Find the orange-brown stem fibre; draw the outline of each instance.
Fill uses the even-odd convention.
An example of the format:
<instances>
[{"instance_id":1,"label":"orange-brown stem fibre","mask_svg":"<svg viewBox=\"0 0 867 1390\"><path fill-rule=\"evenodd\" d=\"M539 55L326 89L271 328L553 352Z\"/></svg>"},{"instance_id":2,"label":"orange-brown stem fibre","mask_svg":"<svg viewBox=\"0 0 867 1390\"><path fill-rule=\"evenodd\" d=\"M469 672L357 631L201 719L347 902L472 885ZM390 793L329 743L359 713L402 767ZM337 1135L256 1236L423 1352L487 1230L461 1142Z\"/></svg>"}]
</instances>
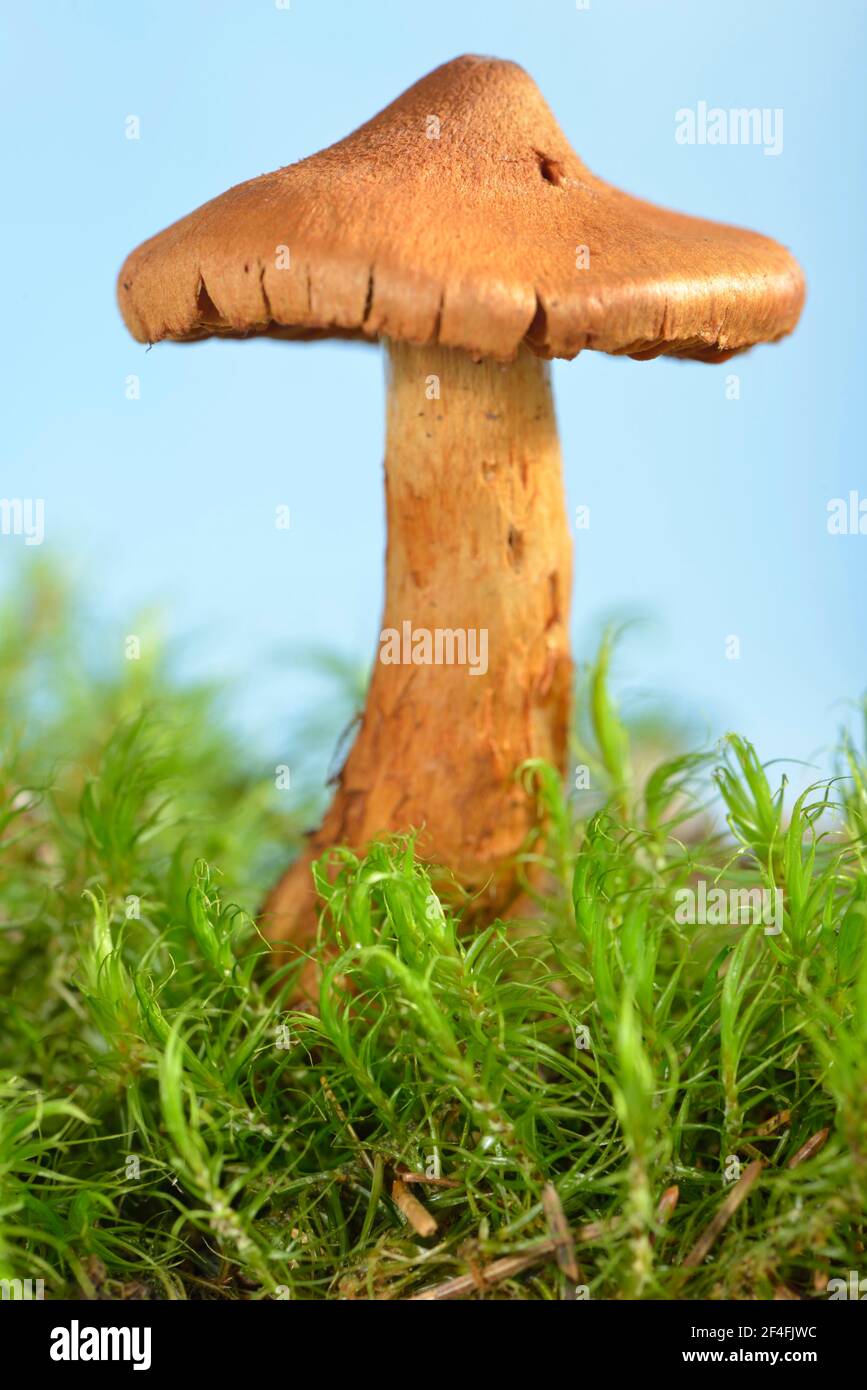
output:
<instances>
[{"instance_id":1,"label":"orange-brown stem fibre","mask_svg":"<svg viewBox=\"0 0 867 1390\"><path fill-rule=\"evenodd\" d=\"M322 826L310 836L308 850L271 893L263 911L265 932L273 941L305 941L316 925L309 863L331 845L347 845L358 850L384 832L418 831L418 852L433 864L443 865L493 911L503 911L518 891L515 860L536 820L536 805L514 773L527 758L543 758L564 769L572 687L568 627L571 586L571 544L564 503L561 459L547 364L523 347L512 364L476 363L458 350L390 343L385 474L388 533L384 614L381 637L362 722ZM387 655L437 655L437 633L441 663L385 662Z\"/></svg>"}]
</instances>

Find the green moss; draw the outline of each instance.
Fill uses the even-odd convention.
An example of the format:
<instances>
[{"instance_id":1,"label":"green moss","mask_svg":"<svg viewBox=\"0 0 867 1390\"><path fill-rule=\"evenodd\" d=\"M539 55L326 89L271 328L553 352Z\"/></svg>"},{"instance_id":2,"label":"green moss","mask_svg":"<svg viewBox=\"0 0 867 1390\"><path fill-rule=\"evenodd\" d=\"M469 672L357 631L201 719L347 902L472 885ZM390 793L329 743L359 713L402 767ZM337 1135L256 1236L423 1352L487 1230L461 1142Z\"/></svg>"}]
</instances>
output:
<instances>
[{"instance_id":1,"label":"green moss","mask_svg":"<svg viewBox=\"0 0 867 1390\"><path fill-rule=\"evenodd\" d=\"M327 952L317 1014L288 1008L292 971L276 971L250 916L314 812L310 796L276 792L272 773L225 731L214 691L174 687L158 663L120 661L124 674L84 672L82 625L46 575L6 612L0 654L0 953L2 1128L0 1132L0 1278L44 1278L47 1296L286 1298L405 1297L511 1256L534 1255L488 1288L487 1298L567 1298L576 1280L557 1214L575 1235L579 1285L593 1297L769 1297L779 1290L826 1298L825 1282L863 1264L867 1139L867 985L864 755L848 735L841 742L839 779L803 794L789 811L749 743L732 735L715 754L666 751L647 769L647 738L631 739L609 691L607 642L580 691L576 751L591 785L570 799L545 765L520 769L547 835L526 857L527 894L522 919L462 933L459 912L439 900L409 838L374 846L364 860L340 851L335 877L318 866ZM779 921L733 922L707 923L685 923L680 908L701 881L707 900L715 887L781 892ZM447 1180L410 1184L439 1229L419 1237L391 1195L403 1170ZM697 1265L687 1259L748 1165L760 1158L763 1168ZM809 1139L815 1153L790 1166Z\"/></svg>"}]
</instances>

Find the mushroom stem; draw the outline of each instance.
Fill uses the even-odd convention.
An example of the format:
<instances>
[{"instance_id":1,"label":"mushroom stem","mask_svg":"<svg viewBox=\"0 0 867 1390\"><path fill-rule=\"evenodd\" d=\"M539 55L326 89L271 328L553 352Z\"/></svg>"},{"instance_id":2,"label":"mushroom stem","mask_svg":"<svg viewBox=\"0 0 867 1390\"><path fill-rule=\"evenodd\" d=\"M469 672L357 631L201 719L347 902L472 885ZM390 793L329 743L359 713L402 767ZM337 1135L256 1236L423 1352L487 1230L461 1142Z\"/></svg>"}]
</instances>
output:
<instances>
[{"instance_id":1,"label":"mushroom stem","mask_svg":"<svg viewBox=\"0 0 867 1390\"><path fill-rule=\"evenodd\" d=\"M314 927L309 861L334 844L359 849L380 833L417 830L419 855L448 869L492 911L503 911L519 891L515 861L537 819L536 805L514 773L526 759L543 758L564 771L572 687L568 626L571 585L571 546L548 364L523 347L513 364L475 363L460 350L390 343L385 474L388 530L385 601L382 631L364 716L323 824L310 838L309 850L273 891L265 907L266 929L272 940L304 939Z\"/></svg>"}]
</instances>

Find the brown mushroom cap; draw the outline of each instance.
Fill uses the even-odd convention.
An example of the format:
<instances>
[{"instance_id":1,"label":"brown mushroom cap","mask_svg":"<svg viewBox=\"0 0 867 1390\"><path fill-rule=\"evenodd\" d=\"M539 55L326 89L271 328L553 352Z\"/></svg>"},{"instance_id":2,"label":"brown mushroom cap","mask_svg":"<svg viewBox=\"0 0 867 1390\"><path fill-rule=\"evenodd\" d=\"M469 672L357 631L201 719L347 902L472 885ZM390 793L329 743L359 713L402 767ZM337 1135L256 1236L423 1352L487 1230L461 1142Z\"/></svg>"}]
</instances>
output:
<instances>
[{"instance_id":1,"label":"brown mushroom cap","mask_svg":"<svg viewBox=\"0 0 867 1390\"><path fill-rule=\"evenodd\" d=\"M797 262L781 245L759 234L665 210L630 196L592 175L572 150L532 79L514 63L465 55L433 71L347 138L310 158L232 188L138 247L122 267L118 288L121 311L133 336L143 342L257 334L291 338L325 336L378 337L464 349L474 355L510 360L524 339L541 356L571 358L584 348L642 357L666 353L712 361L791 332L799 318L805 285Z\"/></svg>"}]
</instances>

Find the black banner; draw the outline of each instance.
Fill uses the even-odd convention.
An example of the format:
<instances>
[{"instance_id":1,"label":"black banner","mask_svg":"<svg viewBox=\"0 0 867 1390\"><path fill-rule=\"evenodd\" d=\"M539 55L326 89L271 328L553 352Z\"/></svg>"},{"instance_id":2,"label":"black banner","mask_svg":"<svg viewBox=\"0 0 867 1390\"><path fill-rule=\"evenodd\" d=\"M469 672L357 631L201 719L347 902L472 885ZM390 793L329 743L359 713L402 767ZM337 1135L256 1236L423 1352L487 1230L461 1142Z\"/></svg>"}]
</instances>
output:
<instances>
[{"instance_id":1,"label":"black banner","mask_svg":"<svg viewBox=\"0 0 867 1390\"><path fill-rule=\"evenodd\" d=\"M57 1379L110 1372L251 1374L283 1373L313 1350L317 1331L326 1335L321 1352L330 1378L343 1354L357 1362L363 1348L386 1347L403 1333L439 1328L474 1337L484 1332L484 1361L495 1363L499 1349L511 1355L517 1331L525 1359L533 1354L528 1332L538 1339L540 1369L548 1364L552 1347L568 1348L575 1365L602 1359L611 1370L666 1374L678 1366L700 1377L715 1367L807 1368L826 1376L860 1360L865 1324L861 1309L834 1306L851 1298L806 1302L584 1302L584 1307L553 1309L549 1306L522 1313L513 1302L493 1302L485 1309L453 1305L444 1329L392 1305L375 1314L367 1307L359 1324L357 1307L307 1303L302 1308L289 1302L3 1302L0 1306L5 1350L32 1368ZM457 1373L457 1362L449 1356L449 1374ZM478 1347L471 1360L478 1365Z\"/></svg>"}]
</instances>

